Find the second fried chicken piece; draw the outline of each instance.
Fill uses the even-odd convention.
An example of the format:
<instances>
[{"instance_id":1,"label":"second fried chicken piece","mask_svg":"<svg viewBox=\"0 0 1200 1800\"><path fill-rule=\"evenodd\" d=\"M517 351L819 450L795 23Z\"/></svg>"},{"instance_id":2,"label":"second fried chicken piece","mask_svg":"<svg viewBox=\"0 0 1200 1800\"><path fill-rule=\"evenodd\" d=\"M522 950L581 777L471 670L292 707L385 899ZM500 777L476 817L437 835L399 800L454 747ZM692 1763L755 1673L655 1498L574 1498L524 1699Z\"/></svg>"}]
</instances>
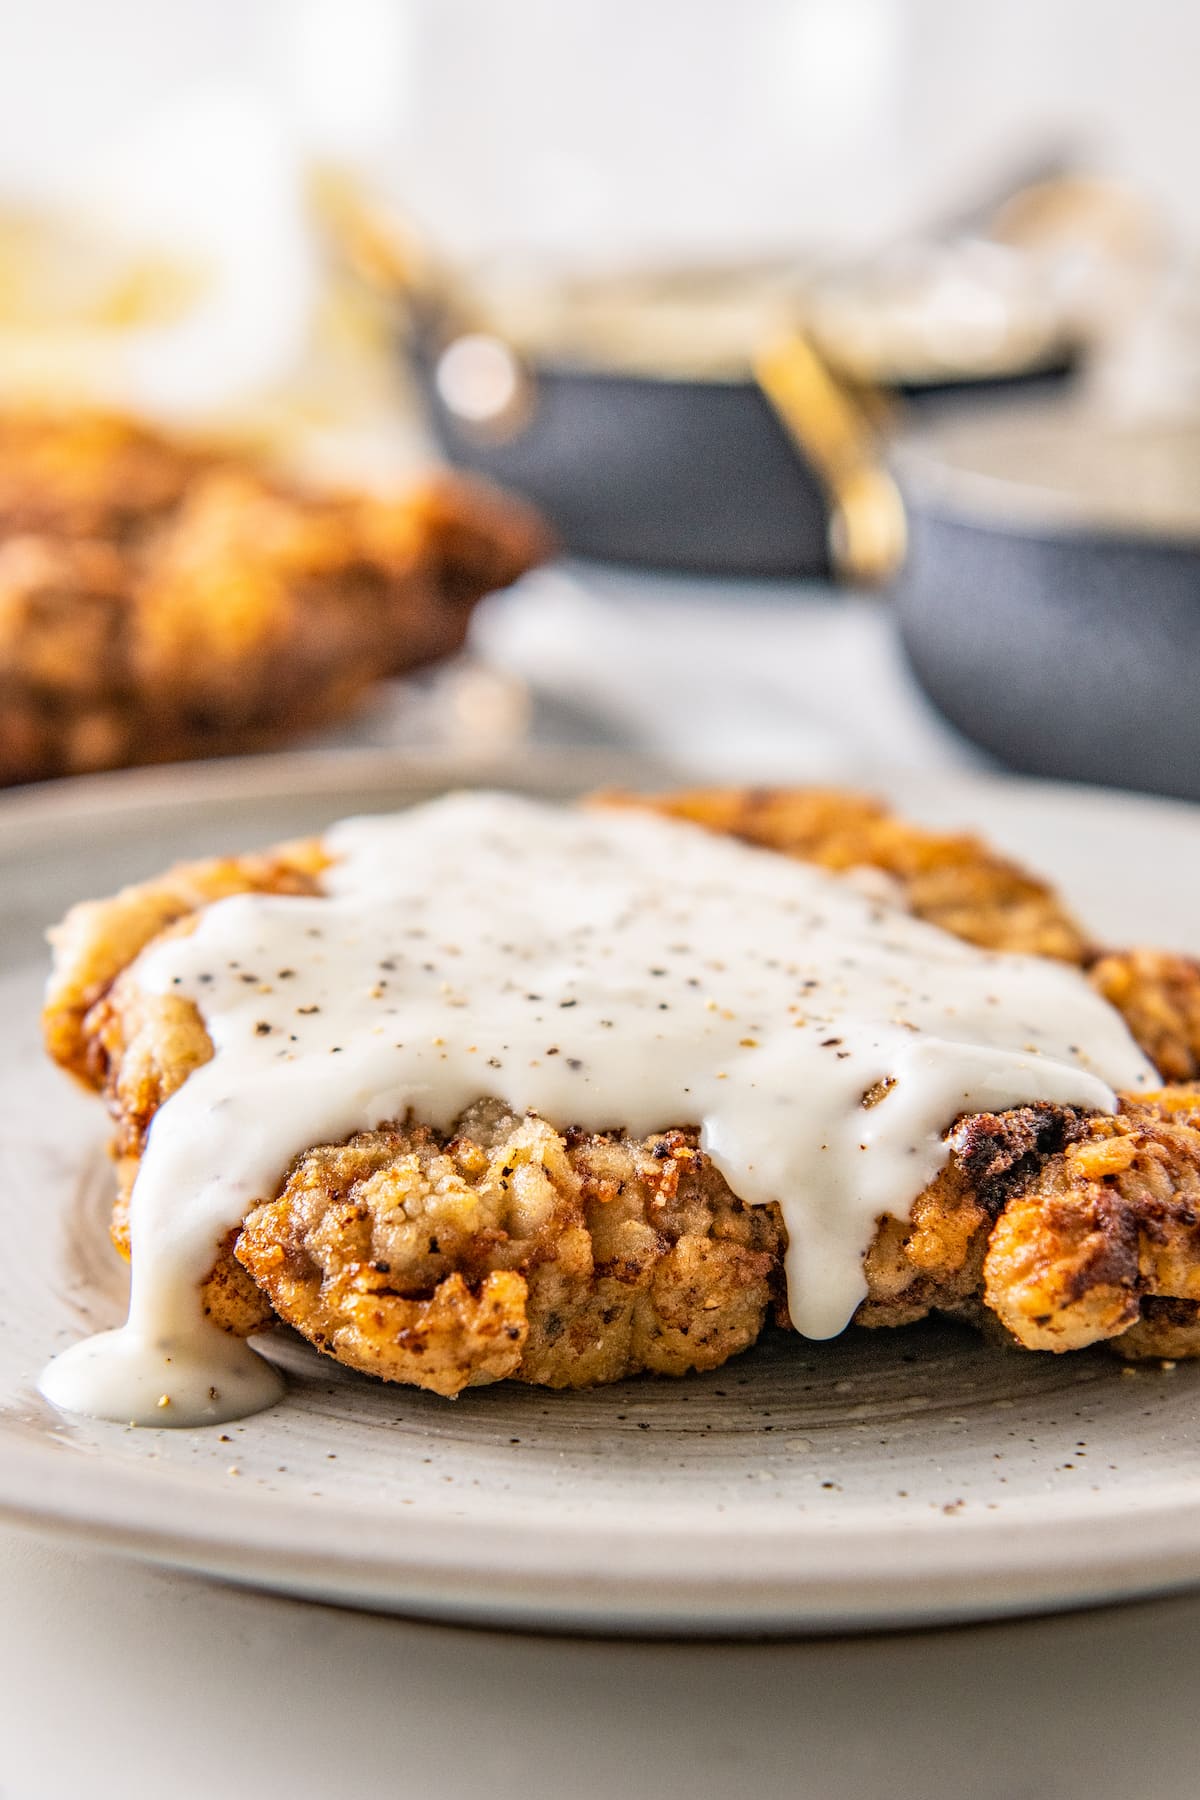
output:
<instances>
[{"instance_id":1,"label":"second fried chicken piece","mask_svg":"<svg viewBox=\"0 0 1200 1800\"><path fill-rule=\"evenodd\" d=\"M0 541L0 782L261 748L343 716L372 682L452 654L463 642L473 607L486 591L507 585L549 549L542 528L525 509L458 477L434 477L397 499L300 493L269 480L248 465L200 469L172 503L104 541L45 531ZM3 526L3 461L0 455L0 533Z\"/></svg>"},{"instance_id":2,"label":"second fried chicken piece","mask_svg":"<svg viewBox=\"0 0 1200 1800\"><path fill-rule=\"evenodd\" d=\"M85 409L60 414L30 410L0 411L0 538L37 533L67 540L96 539L124 546L179 502L195 478L224 460L212 450L166 435L125 416Z\"/></svg>"}]
</instances>

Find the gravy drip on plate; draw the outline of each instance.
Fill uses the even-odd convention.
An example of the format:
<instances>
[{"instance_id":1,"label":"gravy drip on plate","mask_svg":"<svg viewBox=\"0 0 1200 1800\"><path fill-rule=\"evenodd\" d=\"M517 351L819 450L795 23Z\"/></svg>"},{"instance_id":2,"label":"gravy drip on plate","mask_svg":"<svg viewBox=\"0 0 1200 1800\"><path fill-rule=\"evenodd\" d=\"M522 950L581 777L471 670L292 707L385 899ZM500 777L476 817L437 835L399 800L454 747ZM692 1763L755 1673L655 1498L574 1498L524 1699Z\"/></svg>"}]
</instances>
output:
<instances>
[{"instance_id":1,"label":"gravy drip on plate","mask_svg":"<svg viewBox=\"0 0 1200 1800\"><path fill-rule=\"evenodd\" d=\"M815 1338L839 1333L866 1293L862 1262L881 1214L903 1217L948 1156L944 1133L959 1114L1043 1101L1111 1111L1115 1093L1157 1083L1121 1019L1072 967L981 951L909 916L879 881L858 882L640 811L572 811L500 794L458 794L398 815L343 821L326 836L333 859L322 897L235 896L205 908L191 933L150 946L135 966L143 990L184 995L200 1009L215 1050L154 1117L132 1200L133 1277L129 1323L60 1355L43 1376L43 1391L61 1407L119 1420L186 1424L230 1418L272 1401L279 1377L259 1356L203 1319L198 1293L222 1239L255 1204L273 1197L297 1154L409 1114L446 1129L472 1100L489 1095L558 1125L643 1134L690 1123L735 1194L750 1205L778 1201L788 1230L788 1302L796 1330Z\"/></svg>"}]
</instances>

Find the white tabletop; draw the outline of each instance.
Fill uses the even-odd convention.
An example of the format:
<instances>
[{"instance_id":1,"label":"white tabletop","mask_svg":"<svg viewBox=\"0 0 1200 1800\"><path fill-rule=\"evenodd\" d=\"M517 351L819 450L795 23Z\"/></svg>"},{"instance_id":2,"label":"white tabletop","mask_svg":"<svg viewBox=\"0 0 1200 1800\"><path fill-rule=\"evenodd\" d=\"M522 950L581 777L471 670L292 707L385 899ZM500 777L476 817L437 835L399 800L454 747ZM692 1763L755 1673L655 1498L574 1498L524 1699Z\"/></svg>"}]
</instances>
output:
<instances>
[{"instance_id":1,"label":"white tabletop","mask_svg":"<svg viewBox=\"0 0 1200 1800\"><path fill-rule=\"evenodd\" d=\"M600 1800L724 1800L732 1794L784 1800L1117 1800L1195 1800L1194 1696L1200 1672L1200 1597L1052 1619L932 1633L771 1645L620 1644L493 1634L366 1616L248 1593L56 1546L0 1530L0 1580L6 1627L0 1642L0 1791L5 1799L212 1800L217 1796L429 1796L431 1800Z\"/></svg>"},{"instance_id":2,"label":"white tabletop","mask_svg":"<svg viewBox=\"0 0 1200 1800\"><path fill-rule=\"evenodd\" d=\"M624 1644L503 1635L371 1617L243 1592L5 1530L0 1530L0 1800L342 1794L573 1800L787 1794L793 1800L959 1800L1195 1798L1194 1695L1200 1679L1200 1596L1064 1618L870 1639L751 1645ZM578 569L545 574L489 607L478 625L474 670L443 678L491 699L465 709L508 740L531 720L537 737L633 744L695 773L779 778L852 776L883 760L912 767L976 767L984 761L934 717L907 676L885 611L869 600L834 600L814 590L655 582ZM435 716L429 701L380 706L363 730L412 742Z\"/></svg>"},{"instance_id":3,"label":"white tabletop","mask_svg":"<svg viewBox=\"0 0 1200 1800\"><path fill-rule=\"evenodd\" d=\"M508 742L523 729L540 741L606 743L668 761L688 775L781 782L868 779L880 767L945 770L995 766L946 723L923 696L908 668L885 601L812 584L684 578L575 563L536 572L508 593L489 599L475 616L470 674L488 672L507 689L486 696L471 682L455 706L445 706L445 688L463 680L460 664L433 679L439 705L413 707L411 689L397 690L355 733L359 740L419 742L429 732L470 726Z\"/></svg>"}]
</instances>

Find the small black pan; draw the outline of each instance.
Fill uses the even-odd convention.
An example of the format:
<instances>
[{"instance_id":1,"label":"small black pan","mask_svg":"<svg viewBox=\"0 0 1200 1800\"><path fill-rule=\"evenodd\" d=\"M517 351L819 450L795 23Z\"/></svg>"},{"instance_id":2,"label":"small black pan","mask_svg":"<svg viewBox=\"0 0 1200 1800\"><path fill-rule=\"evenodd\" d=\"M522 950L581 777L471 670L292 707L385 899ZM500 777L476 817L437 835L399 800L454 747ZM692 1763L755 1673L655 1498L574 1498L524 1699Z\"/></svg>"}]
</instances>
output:
<instances>
[{"instance_id":1,"label":"small black pan","mask_svg":"<svg viewBox=\"0 0 1200 1800\"><path fill-rule=\"evenodd\" d=\"M908 558L892 590L904 644L918 678L944 714L967 735L1018 769L1200 800L1200 427L1105 428L1075 416L978 423L910 447L894 462L908 518Z\"/></svg>"},{"instance_id":2,"label":"small black pan","mask_svg":"<svg viewBox=\"0 0 1200 1800\"><path fill-rule=\"evenodd\" d=\"M938 405L946 396L1061 380L1073 373L1080 340L1066 325L1031 327L1016 308L1012 344L991 345L986 356L946 334L923 377L901 358L892 362L887 386L865 394L834 372L835 356L818 348L794 264L679 271L564 285L521 303L452 273L417 235L349 178L327 172L314 198L342 258L389 306L436 439L448 458L526 496L543 511L570 552L600 559L724 575L836 577L859 584L890 575L904 549L903 509L879 453L879 424L891 401Z\"/></svg>"},{"instance_id":3,"label":"small black pan","mask_svg":"<svg viewBox=\"0 0 1200 1800\"><path fill-rule=\"evenodd\" d=\"M827 576L831 573L827 495L813 467L800 456L768 400L754 382L661 378L549 363L522 372L522 414L510 432L498 432L456 408L438 377L440 350L425 343L417 351L415 366L433 430L446 457L526 496L545 513L574 554L639 564L724 574Z\"/></svg>"},{"instance_id":4,"label":"small black pan","mask_svg":"<svg viewBox=\"0 0 1200 1800\"><path fill-rule=\"evenodd\" d=\"M877 435L854 394L821 363L810 340L795 331L750 359L740 376L675 378L544 358L531 365L495 336L471 333L456 339L435 328L414 334L411 359L433 431L446 457L526 496L547 515L572 553L608 560L714 574L837 578L868 584L888 572L903 547L899 511L880 467ZM915 384L872 397L921 407L947 398L1064 381L1074 370L1073 354L1065 352L1051 364L989 381ZM479 411L471 389L470 356L495 362L497 411ZM772 364L787 361L785 381L773 379Z\"/></svg>"}]
</instances>

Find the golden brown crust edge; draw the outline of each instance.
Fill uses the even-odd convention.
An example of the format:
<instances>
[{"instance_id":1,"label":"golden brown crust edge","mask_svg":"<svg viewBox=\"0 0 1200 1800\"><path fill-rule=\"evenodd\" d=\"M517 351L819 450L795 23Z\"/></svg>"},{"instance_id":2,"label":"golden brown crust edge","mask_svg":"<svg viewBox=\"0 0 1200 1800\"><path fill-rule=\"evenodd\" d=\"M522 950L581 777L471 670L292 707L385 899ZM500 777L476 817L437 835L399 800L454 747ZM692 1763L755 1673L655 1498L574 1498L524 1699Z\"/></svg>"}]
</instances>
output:
<instances>
[{"instance_id":1,"label":"golden brown crust edge","mask_svg":"<svg viewBox=\"0 0 1200 1800\"><path fill-rule=\"evenodd\" d=\"M108 996L120 976L153 939L218 899L245 892L313 894L319 890L319 876L330 860L318 838L281 845L262 854L209 859L176 865L157 879L128 886L107 900L79 902L49 934L54 956L43 1009L44 1038L50 1057L89 1086L102 1090L109 1075L112 1058L124 1052L104 1041L102 1016L94 1011Z\"/></svg>"},{"instance_id":2,"label":"golden brown crust edge","mask_svg":"<svg viewBox=\"0 0 1200 1800\"><path fill-rule=\"evenodd\" d=\"M357 1369L447 1393L501 1376L553 1387L588 1386L644 1371L672 1375L716 1366L755 1341L769 1317L786 1323L783 1264L786 1236L777 1207L743 1207L699 1149L694 1132L664 1132L639 1141L612 1134L558 1133L539 1119L513 1119L493 1103L479 1103L447 1138L415 1124L382 1129L301 1156L276 1199L250 1212L234 1252L279 1314L327 1353ZM1165 1355L1161 1301L1187 1324L1200 1292L1200 1094L1174 1090L1148 1102L1126 1101L1115 1120L1046 1107L971 1118L952 1135L950 1163L918 1199L910 1221L883 1220L864 1263L868 1292L856 1322L874 1327L908 1324L935 1311L999 1326L1026 1349L1072 1350L1139 1328L1132 1353Z\"/></svg>"},{"instance_id":3,"label":"golden brown crust edge","mask_svg":"<svg viewBox=\"0 0 1200 1800\"><path fill-rule=\"evenodd\" d=\"M683 790L655 796L614 792L597 797L600 804L644 808L839 872L855 867L878 869L898 882L906 904L916 916L982 948L1048 957L1079 964L1089 959L1089 939L1049 886L971 835L933 831L909 824L873 797L836 789L751 788Z\"/></svg>"}]
</instances>

